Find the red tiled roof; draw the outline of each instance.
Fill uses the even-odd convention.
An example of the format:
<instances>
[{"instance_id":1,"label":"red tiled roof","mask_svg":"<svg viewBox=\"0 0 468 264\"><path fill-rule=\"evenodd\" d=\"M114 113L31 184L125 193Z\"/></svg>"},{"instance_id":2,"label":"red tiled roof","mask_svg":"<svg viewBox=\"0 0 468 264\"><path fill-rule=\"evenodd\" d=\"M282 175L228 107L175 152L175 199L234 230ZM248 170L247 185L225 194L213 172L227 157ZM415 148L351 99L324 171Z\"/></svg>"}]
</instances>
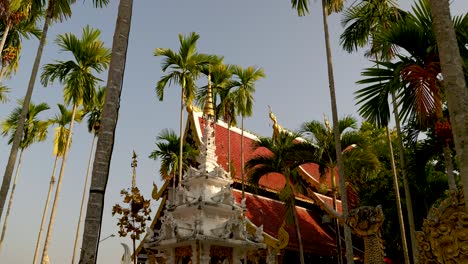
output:
<instances>
[{"instance_id":1,"label":"red tiled roof","mask_svg":"<svg viewBox=\"0 0 468 264\"><path fill-rule=\"evenodd\" d=\"M300 230L303 243L304 251L314 254L325 255L335 255L335 240L330 235L326 233L321 225L321 218L318 213L301 207L296 207L297 213L299 220ZM250 193L245 193L246 201L246 205L248 209L246 215L249 220L257 226L263 225L263 231L274 237L277 237L279 229L283 223L285 215L285 207L281 202L260 196L256 196ZM289 235L289 243L286 248L298 250L298 242L294 225L288 225L285 228ZM233 190L236 202L240 203L242 193L238 190Z\"/></svg>"},{"instance_id":2,"label":"red tiled roof","mask_svg":"<svg viewBox=\"0 0 468 264\"><path fill-rule=\"evenodd\" d=\"M222 166L226 171L228 167L228 131L226 123L218 121L215 126L215 135L216 153L218 160L218 164ZM241 181L241 129L232 126L230 130L231 150L231 159L234 170L230 172L234 176L233 178L239 182ZM253 151L253 141L259 139L254 135L244 131L244 160L245 162L257 155L268 155L269 151L263 148L259 148ZM258 184L264 188L274 191L280 191L283 187L285 183L284 177L278 173L273 173L263 177ZM311 184L317 187L321 181L318 169L318 165L313 163L309 163L301 166L302 170L302 175L307 178ZM204 127L205 121L200 115L194 115L195 126L200 142L204 131L200 128ZM329 205L332 206L332 198L324 195L318 195L322 200ZM299 194L296 197L309 202L314 203L309 197ZM338 211L341 211L341 201L338 201Z\"/></svg>"}]
</instances>

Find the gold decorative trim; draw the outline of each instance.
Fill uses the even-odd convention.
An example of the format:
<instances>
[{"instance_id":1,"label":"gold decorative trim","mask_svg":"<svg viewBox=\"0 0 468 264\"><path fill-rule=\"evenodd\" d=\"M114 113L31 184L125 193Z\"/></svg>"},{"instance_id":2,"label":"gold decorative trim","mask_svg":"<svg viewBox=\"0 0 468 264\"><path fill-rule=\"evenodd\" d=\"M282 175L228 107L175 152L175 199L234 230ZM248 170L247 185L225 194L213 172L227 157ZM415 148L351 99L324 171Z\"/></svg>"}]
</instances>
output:
<instances>
[{"instance_id":1,"label":"gold decorative trim","mask_svg":"<svg viewBox=\"0 0 468 264\"><path fill-rule=\"evenodd\" d=\"M156 202L160 198L167 187L169 185L170 181L171 180L166 180L163 185L161 189L161 190L158 191L158 189L157 185L153 182L152 198L156 200Z\"/></svg>"},{"instance_id":2,"label":"gold decorative trim","mask_svg":"<svg viewBox=\"0 0 468 264\"><path fill-rule=\"evenodd\" d=\"M264 239L263 242L264 243L269 246L275 249L279 250L284 248L288 245L289 241L289 236L288 232L284 229L285 224L284 222L278 230L278 239L270 235L265 232L262 233ZM255 235L257 227L251 222L248 219L247 222L246 228L248 232L252 235Z\"/></svg>"}]
</instances>

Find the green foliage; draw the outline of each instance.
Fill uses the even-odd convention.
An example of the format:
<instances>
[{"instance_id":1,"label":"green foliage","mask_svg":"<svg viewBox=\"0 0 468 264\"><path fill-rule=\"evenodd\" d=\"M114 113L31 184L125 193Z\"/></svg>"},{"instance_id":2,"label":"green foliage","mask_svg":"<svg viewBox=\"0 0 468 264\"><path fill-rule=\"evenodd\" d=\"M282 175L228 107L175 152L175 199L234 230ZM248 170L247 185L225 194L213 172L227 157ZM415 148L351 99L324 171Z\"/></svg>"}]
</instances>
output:
<instances>
[{"instance_id":1,"label":"green foliage","mask_svg":"<svg viewBox=\"0 0 468 264\"><path fill-rule=\"evenodd\" d=\"M25 123L23 131L23 138L20 144L21 149L28 148L32 143L37 142L44 141L47 136L47 129L49 125L49 121L45 121L38 119L38 115L42 112L48 110L49 106L45 103L41 103L37 105L30 103L28 111L25 118ZM17 126L18 122L22 109L23 101L21 100L17 102L20 106L15 108L9 116L2 122L1 127L3 136L9 136L8 144L11 144L13 141Z\"/></svg>"},{"instance_id":2,"label":"green foliage","mask_svg":"<svg viewBox=\"0 0 468 264\"><path fill-rule=\"evenodd\" d=\"M179 166L180 138L174 131L165 129L164 128L156 138L156 150L152 151L148 158L156 160L159 158L161 162L159 173L163 180L167 180L171 178L177 174L177 170ZM184 173L188 168L190 163L193 162L198 154L198 150L193 149L189 144L185 143L183 144L182 167Z\"/></svg>"},{"instance_id":3,"label":"green foliage","mask_svg":"<svg viewBox=\"0 0 468 264\"><path fill-rule=\"evenodd\" d=\"M41 83L45 86L57 80L64 85L64 99L66 104L82 105L86 105L92 102L97 85L101 80L93 75L92 71L100 73L107 69L110 59L110 49L104 47L104 43L99 38L101 32L88 26L83 29L81 39L70 33L59 35L56 40L56 44L60 47L62 51L70 52L74 59L66 61L58 61L52 64L46 64L43 68L43 72L41 75Z\"/></svg>"}]
</instances>

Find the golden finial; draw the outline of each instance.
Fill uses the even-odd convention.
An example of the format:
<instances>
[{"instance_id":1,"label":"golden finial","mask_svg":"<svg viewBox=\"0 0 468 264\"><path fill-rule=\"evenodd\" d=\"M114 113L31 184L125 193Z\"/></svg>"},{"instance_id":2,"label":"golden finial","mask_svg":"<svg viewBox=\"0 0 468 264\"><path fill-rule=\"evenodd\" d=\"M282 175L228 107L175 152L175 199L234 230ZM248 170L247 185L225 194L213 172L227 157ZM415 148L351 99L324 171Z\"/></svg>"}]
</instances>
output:
<instances>
[{"instance_id":1,"label":"golden finial","mask_svg":"<svg viewBox=\"0 0 468 264\"><path fill-rule=\"evenodd\" d=\"M331 129L330 123L328 119L324 113L324 123L329 133L333 132L332 131L332 127Z\"/></svg>"},{"instance_id":2,"label":"golden finial","mask_svg":"<svg viewBox=\"0 0 468 264\"><path fill-rule=\"evenodd\" d=\"M136 186L136 175L137 159L137 155L133 149L132 161L131 166L133 171L132 172L132 188Z\"/></svg>"},{"instance_id":3,"label":"golden finial","mask_svg":"<svg viewBox=\"0 0 468 264\"><path fill-rule=\"evenodd\" d=\"M205 103L204 111L203 112L206 117L210 117L208 116L214 117L214 113L213 102L211 84L211 76L212 75L208 74L208 80L207 91L207 95Z\"/></svg>"},{"instance_id":4,"label":"golden finial","mask_svg":"<svg viewBox=\"0 0 468 264\"><path fill-rule=\"evenodd\" d=\"M277 138L277 137L282 129L280 125L278 123L275 115L273 114L272 109L270 105L268 105L269 111L269 116L272 121L273 121L273 138Z\"/></svg>"}]
</instances>

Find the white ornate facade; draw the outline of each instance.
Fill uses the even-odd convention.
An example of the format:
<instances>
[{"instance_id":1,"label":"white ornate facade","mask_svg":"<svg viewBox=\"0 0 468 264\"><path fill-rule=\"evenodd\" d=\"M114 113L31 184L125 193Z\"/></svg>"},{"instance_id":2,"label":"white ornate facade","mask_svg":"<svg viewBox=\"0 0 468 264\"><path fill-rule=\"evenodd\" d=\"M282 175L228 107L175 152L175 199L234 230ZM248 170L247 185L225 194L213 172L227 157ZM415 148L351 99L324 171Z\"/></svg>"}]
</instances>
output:
<instances>
[{"instance_id":1,"label":"white ornate facade","mask_svg":"<svg viewBox=\"0 0 468 264\"><path fill-rule=\"evenodd\" d=\"M143 245L149 251L154 252L155 260L161 263L190 263L195 264L216 263L228 263L233 264L246 263L248 252L267 247L263 243L263 230L261 225L254 234L249 234L246 230L245 209L245 202L239 204L235 203L231 188L232 181L231 177L217 162L214 129L210 114L207 118L204 128L204 134L197 161L199 165L198 168L189 168L176 190L170 190L164 211L160 219L161 226L157 231L149 230Z\"/></svg>"}]
</instances>

